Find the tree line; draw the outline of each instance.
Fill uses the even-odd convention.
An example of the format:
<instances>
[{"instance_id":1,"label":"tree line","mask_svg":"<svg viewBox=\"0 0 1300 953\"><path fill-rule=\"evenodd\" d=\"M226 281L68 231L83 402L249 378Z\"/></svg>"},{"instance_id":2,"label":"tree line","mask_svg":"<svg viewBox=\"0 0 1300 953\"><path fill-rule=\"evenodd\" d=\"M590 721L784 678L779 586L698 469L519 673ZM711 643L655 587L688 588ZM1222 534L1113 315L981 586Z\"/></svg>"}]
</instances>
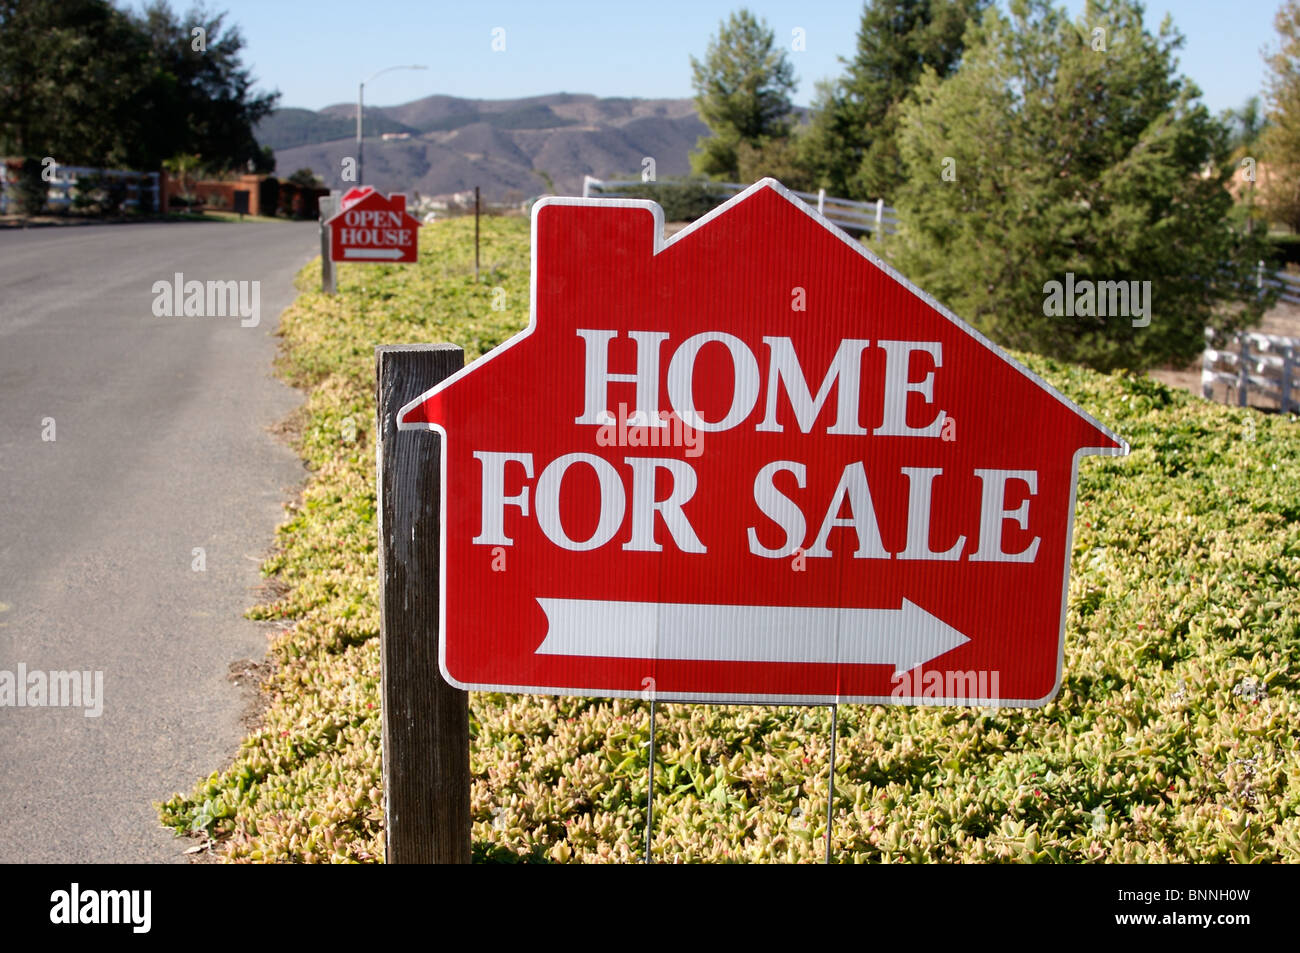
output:
<instances>
[{"instance_id":1,"label":"tree line","mask_svg":"<svg viewBox=\"0 0 1300 953\"><path fill-rule=\"evenodd\" d=\"M723 20L702 57L691 61L697 107L710 132L692 154L692 168L703 177L748 182L769 174L790 187L863 200L883 198L897 209L899 231L872 246L912 280L999 343L1109 370L1186 363L1200 355L1206 326L1227 331L1257 323L1270 300L1255 287L1255 263L1269 254L1267 221L1300 225L1300 0L1286 0L1276 18L1280 44L1270 55L1266 109L1256 102L1215 118L1194 83L1178 72L1175 56L1184 39L1169 20L1152 29L1136 0L1090 0L1076 19L1047 0L870 0L863 5L854 56L841 59L843 74L818 84L811 108L801 115L791 103L796 81L790 57L766 23L744 8ZM1082 300L1063 317L1044 302L1067 275L1079 282L1150 282L1151 321L1123 320ZM1255 176L1266 166L1269 186L1257 194Z\"/></svg>"},{"instance_id":2,"label":"tree line","mask_svg":"<svg viewBox=\"0 0 1300 953\"><path fill-rule=\"evenodd\" d=\"M206 169L269 172L275 167L272 150L258 146L254 125L274 109L279 93L259 91L240 57L244 42L237 26L226 26L225 17L196 7L179 17L165 0L155 0L137 11L120 9L108 0L0 0L0 153L38 161L49 155L59 164L154 170L178 156L198 157Z\"/></svg>"}]
</instances>

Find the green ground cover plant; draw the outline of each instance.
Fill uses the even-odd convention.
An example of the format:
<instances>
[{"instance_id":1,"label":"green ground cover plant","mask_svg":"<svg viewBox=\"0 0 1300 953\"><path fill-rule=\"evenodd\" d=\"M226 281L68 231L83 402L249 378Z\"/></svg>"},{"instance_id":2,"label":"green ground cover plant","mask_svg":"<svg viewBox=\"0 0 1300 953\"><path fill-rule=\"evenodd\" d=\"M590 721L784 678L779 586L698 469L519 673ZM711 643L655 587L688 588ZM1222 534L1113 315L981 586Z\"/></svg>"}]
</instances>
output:
<instances>
[{"instance_id":1,"label":"green ground cover plant","mask_svg":"<svg viewBox=\"0 0 1300 953\"><path fill-rule=\"evenodd\" d=\"M1039 711L840 706L833 853L841 862L1226 862L1300 861L1300 704L1296 696L1300 638L1300 434L1297 418L1211 404L1142 376L1100 373L1028 355L1017 356L1132 445L1130 457L1081 462L1062 689ZM161 820L176 831L210 839L218 859L234 862L375 862L383 859L372 351L377 344L452 341L473 360L528 324L529 232L522 219L484 219L482 279L473 281L473 222L460 218L424 228L417 266L342 266L337 296L320 295L318 261L299 275L301 295L283 317L280 372L308 396L292 430L313 475L278 532L278 548L263 568L275 594L249 614L280 627L270 649L269 707L230 765L159 806ZM649 705L642 701L471 694L474 859L489 862L625 862L643 858ZM662 862L818 862L823 854L831 714L821 708L659 705L653 855Z\"/></svg>"}]
</instances>

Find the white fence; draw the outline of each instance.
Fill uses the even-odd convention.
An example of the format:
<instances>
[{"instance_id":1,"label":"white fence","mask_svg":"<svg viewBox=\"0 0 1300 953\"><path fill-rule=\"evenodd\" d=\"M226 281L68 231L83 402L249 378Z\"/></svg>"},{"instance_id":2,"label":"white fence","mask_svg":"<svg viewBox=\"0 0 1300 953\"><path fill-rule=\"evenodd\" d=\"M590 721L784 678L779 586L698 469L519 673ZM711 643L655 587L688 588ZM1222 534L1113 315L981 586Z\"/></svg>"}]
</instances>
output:
<instances>
[{"instance_id":1,"label":"white fence","mask_svg":"<svg viewBox=\"0 0 1300 953\"><path fill-rule=\"evenodd\" d=\"M1257 266L1257 286L1262 289L1267 288L1275 288L1280 289L1280 300L1295 304L1300 304L1300 276L1293 275L1283 272L1266 273L1264 262L1260 261Z\"/></svg>"},{"instance_id":2,"label":"white fence","mask_svg":"<svg viewBox=\"0 0 1300 953\"><path fill-rule=\"evenodd\" d=\"M57 209L72 207L79 177L94 177L110 180L126 180L127 197L123 203L123 208L135 208L140 205L140 180L147 180L149 184L144 190L152 198L148 206L156 211L160 208L160 177L158 173L147 173L125 170L103 169L88 167L55 165L54 176L48 180L47 206ZM15 195L16 179L9 175L4 163L0 163L0 215L18 211L18 203Z\"/></svg>"},{"instance_id":3,"label":"white fence","mask_svg":"<svg viewBox=\"0 0 1300 953\"><path fill-rule=\"evenodd\" d=\"M1238 406L1247 406L1251 392L1275 402L1283 413L1300 408L1300 396L1296 392L1300 385L1300 339L1252 331L1239 332L1216 347L1217 334L1211 329L1206 329L1207 347L1202 356L1201 390L1204 397L1213 399L1215 384L1226 384L1229 401L1235 391ZM1257 266L1256 284L1259 289L1277 289L1279 301L1300 305L1300 277L1283 272L1268 272L1261 260Z\"/></svg>"},{"instance_id":4,"label":"white fence","mask_svg":"<svg viewBox=\"0 0 1300 953\"><path fill-rule=\"evenodd\" d=\"M1213 347L1216 337L1213 329L1206 329L1206 339L1211 344L1202 356L1202 395L1212 399L1215 383L1223 383L1236 390L1237 401L1240 406L1247 406L1249 394L1253 391L1263 397L1276 400L1281 411L1285 413L1300 406L1295 390L1299 381L1300 339L1254 332L1239 332L1222 348Z\"/></svg>"},{"instance_id":5,"label":"white fence","mask_svg":"<svg viewBox=\"0 0 1300 953\"><path fill-rule=\"evenodd\" d=\"M874 202L862 202L826 195L825 189L814 193L793 191L793 193L841 228L869 233L873 236L893 233L898 225L895 210L880 199ZM736 183L715 182L704 180L685 183L673 182L643 182L639 180L602 180L589 176L584 176L583 197L614 197L625 193L630 189L651 186L657 188L672 188L676 185L704 185L723 202L750 186Z\"/></svg>"}]
</instances>

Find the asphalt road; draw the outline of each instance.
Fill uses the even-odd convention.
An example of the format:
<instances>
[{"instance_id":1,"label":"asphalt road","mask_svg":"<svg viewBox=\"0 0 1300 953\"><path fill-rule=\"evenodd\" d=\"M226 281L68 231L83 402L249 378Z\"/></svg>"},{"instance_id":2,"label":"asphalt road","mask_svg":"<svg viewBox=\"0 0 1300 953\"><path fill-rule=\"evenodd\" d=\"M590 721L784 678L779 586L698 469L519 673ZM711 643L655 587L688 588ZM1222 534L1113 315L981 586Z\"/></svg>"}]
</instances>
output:
<instances>
[{"instance_id":1,"label":"asphalt road","mask_svg":"<svg viewBox=\"0 0 1300 953\"><path fill-rule=\"evenodd\" d=\"M227 676L232 662L264 657L268 630L241 617L259 583L258 558L269 550L284 500L306 475L295 455L267 431L300 401L297 394L270 376L279 314L293 299L292 276L319 248L315 223L177 223L0 230L0 706L0 862L148 862L181 860L188 843L160 828L152 805L227 763L241 736L242 691ZM187 280L260 281L260 322L234 317L156 316L154 282L173 282L176 271ZM25 700L34 701L32 672L102 672L102 715L86 718L84 707L21 707L5 702L5 672L14 680L22 663L29 675Z\"/></svg>"}]
</instances>

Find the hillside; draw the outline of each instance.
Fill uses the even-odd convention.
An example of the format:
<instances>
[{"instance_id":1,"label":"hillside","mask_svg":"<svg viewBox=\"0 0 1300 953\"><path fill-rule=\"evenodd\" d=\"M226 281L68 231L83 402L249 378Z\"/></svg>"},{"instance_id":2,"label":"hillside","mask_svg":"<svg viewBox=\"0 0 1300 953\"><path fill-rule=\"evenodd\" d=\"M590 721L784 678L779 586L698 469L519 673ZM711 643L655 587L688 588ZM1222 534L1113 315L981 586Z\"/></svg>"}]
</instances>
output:
<instances>
[{"instance_id":1,"label":"hillside","mask_svg":"<svg viewBox=\"0 0 1300 953\"><path fill-rule=\"evenodd\" d=\"M355 105L348 115L327 115L300 108L285 108L277 110L257 127L258 140L263 145L269 145L276 151L331 140L355 137ZM367 110L366 133L377 137L388 132L416 132L418 131L379 113L372 114Z\"/></svg>"},{"instance_id":2,"label":"hillside","mask_svg":"<svg viewBox=\"0 0 1300 953\"><path fill-rule=\"evenodd\" d=\"M689 171L688 153L706 130L689 99L600 98L583 94L560 93L522 99L475 100L435 95L399 106L365 107L365 162L367 182L383 190L443 195L480 186L489 200L516 199L548 191L547 175L561 194L580 194L584 174L605 177L639 171L643 157L654 156L659 176L682 175ZM279 176L309 166L333 188L344 187L340 174L344 157L355 155L355 103L331 105L317 112L293 108L279 109L257 127L258 140L275 149ZM386 132L409 132L410 139L385 142L379 137Z\"/></svg>"}]
</instances>

